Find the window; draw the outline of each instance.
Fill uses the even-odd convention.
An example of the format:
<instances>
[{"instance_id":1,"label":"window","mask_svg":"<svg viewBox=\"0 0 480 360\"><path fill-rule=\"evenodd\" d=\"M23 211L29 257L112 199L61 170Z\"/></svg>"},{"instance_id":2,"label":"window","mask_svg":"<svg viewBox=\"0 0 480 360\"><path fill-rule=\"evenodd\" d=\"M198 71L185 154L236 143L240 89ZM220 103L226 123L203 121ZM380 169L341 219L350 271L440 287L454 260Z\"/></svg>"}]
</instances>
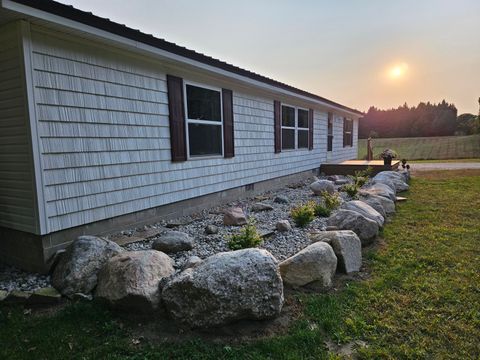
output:
<instances>
[{"instance_id":1,"label":"window","mask_svg":"<svg viewBox=\"0 0 480 360\"><path fill-rule=\"evenodd\" d=\"M333 149L333 114L329 112L328 115L328 122L327 141L327 151L332 151Z\"/></svg>"},{"instance_id":2,"label":"window","mask_svg":"<svg viewBox=\"0 0 480 360\"><path fill-rule=\"evenodd\" d=\"M281 132L282 146L282 150L309 148L309 111L304 109L295 108L287 105L282 105Z\"/></svg>"},{"instance_id":3,"label":"window","mask_svg":"<svg viewBox=\"0 0 480 360\"><path fill-rule=\"evenodd\" d=\"M198 156L223 155L223 145L222 136L223 132L221 91L213 89L201 87L189 84L185 84L186 104L187 140L189 155L192 157Z\"/></svg>"},{"instance_id":4,"label":"window","mask_svg":"<svg viewBox=\"0 0 480 360\"><path fill-rule=\"evenodd\" d=\"M344 118L343 125L343 145L344 147L349 146L353 146L353 121L352 119Z\"/></svg>"}]
</instances>

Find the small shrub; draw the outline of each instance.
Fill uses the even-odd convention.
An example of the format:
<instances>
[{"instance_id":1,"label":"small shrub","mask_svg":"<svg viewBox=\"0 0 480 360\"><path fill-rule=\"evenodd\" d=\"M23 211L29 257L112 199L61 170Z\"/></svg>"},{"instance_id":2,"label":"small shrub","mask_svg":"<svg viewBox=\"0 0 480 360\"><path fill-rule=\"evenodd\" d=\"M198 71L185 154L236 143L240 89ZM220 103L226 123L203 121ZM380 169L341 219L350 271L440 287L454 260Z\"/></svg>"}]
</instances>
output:
<instances>
[{"instance_id":1,"label":"small shrub","mask_svg":"<svg viewBox=\"0 0 480 360\"><path fill-rule=\"evenodd\" d=\"M315 216L315 203L314 203L310 201L305 204L295 207L291 210L291 216L297 226L302 227L306 226L309 223L314 220Z\"/></svg>"},{"instance_id":2,"label":"small shrub","mask_svg":"<svg viewBox=\"0 0 480 360\"><path fill-rule=\"evenodd\" d=\"M253 221L249 221L237 234L232 235L228 243L228 247L232 250L236 250L250 248L258 246L262 242L262 238L258 232L255 225Z\"/></svg>"},{"instance_id":3,"label":"small shrub","mask_svg":"<svg viewBox=\"0 0 480 360\"><path fill-rule=\"evenodd\" d=\"M351 198L356 198L359 188L357 184L353 183L351 184L347 184L342 187L342 191L346 192Z\"/></svg>"},{"instance_id":4,"label":"small shrub","mask_svg":"<svg viewBox=\"0 0 480 360\"><path fill-rule=\"evenodd\" d=\"M363 186L369 179L373 171L373 168L369 166L365 170L357 171L356 171L354 175L349 175L349 176L359 188Z\"/></svg>"},{"instance_id":5,"label":"small shrub","mask_svg":"<svg viewBox=\"0 0 480 360\"><path fill-rule=\"evenodd\" d=\"M340 204L340 199L338 193L334 192L336 193L331 194L325 191L324 190L321 194L325 206L329 211L336 209Z\"/></svg>"},{"instance_id":6,"label":"small shrub","mask_svg":"<svg viewBox=\"0 0 480 360\"><path fill-rule=\"evenodd\" d=\"M331 214L331 210L321 204L316 204L314 208L314 212L316 216L321 217L329 217Z\"/></svg>"}]
</instances>

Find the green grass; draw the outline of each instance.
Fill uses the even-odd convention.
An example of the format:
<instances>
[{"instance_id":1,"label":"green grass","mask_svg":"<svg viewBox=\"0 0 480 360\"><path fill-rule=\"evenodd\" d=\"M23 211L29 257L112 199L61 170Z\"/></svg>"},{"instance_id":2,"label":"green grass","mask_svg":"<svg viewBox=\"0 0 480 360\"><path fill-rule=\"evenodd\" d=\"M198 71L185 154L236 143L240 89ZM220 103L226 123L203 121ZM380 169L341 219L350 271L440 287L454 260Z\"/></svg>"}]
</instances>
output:
<instances>
[{"instance_id":1,"label":"green grass","mask_svg":"<svg viewBox=\"0 0 480 360\"><path fill-rule=\"evenodd\" d=\"M378 155L386 148L390 148L396 151L399 155L399 159L405 158L409 160L436 159L459 159L480 158L480 134L475 135L463 136L430 137L412 138L373 139L373 146L374 158L378 158ZM358 147L358 158L362 159L366 158L367 150L366 148L367 144L367 139L360 139Z\"/></svg>"},{"instance_id":2,"label":"green grass","mask_svg":"<svg viewBox=\"0 0 480 360\"><path fill-rule=\"evenodd\" d=\"M179 343L141 341L137 346L132 341L138 325L102 307L88 303L70 304L55 314L24 314L23 309L0 307L0 358L11 359L199 359L331 359L336 357L325 349L324 342L329 339L342 344L356 339L365 341L368 346L358 350L359 357L365 359L480 359L480 205L480 170L422 172L422 177L413 179L407 201L398 205L397 215L384 228L382 245L366 253L369 278L361 282L349 281L341 290L327 294L300 294L289 300L301 302L301 314L284 335L244 344L211 343L201 340L190 340Z\"/></svg>"}]
</instances>

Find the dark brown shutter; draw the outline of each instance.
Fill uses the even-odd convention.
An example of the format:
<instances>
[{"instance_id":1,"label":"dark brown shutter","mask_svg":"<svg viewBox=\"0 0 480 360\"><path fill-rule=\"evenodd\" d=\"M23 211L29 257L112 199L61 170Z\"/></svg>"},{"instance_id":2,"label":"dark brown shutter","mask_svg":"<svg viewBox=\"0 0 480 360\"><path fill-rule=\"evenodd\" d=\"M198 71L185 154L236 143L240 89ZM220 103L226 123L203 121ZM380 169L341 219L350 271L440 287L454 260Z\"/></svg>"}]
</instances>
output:
<instances>
[{"instance_id":1,"label":"dark brown shutter","mask_svg":"<svg viewBox=\"0 0 480 360\"><path fill-rule=\"evenodd\" d=\"M280 101L275 100L274 103L274 137L275 153L280 153L281 151L281 106Z\"/></svg>"},{"instance_id":2,"label":"dark brown shutter","mask_svg":"<svg viewBox=\"0 0 480 360\"><path fill-rule=\"evenodd\" d=\"M224 150L224 158L230 158L234 157L234 130L233 107L233 94L231 90L226 89L222 89L223 116Z\"/></svg>"},{"instance_id":3,"label":"dark brown shutter","mask_svg":"<svg viewBox=\"0 0 480 360\"><path fill-rule=\"evenodd\" d=\"M183 84L183 80L178 77L167 75L168 100L169 104L169 121L171 145L171 152L172 162L179 162L187 160L185 127L185 112L184 107Z\"/></svg>"},{"instance_id":4,"label":"dark brown shutter","mask_svg":"<svg viewBox=\"0 0 480 360\"><path fill-rule=\"evenodd\" d=\"M347 127L347 122L345 116L343 119L343 147L346 147L347 139L347 133L346 135Z\"/></svg>"},{"instance_id":5,"label":"dark brown shutter","mask_svg":"<svg viewBox=\"0 0 480 360\"><path fill-rule=\"evenodd\" d=\"M314 111L313 109L309 109L308 125L309 129L308 136L309 140L309 144L308 146L309 150L312 150L313 148L313 137L314 115Z\"/></svg>"}]
</instances>

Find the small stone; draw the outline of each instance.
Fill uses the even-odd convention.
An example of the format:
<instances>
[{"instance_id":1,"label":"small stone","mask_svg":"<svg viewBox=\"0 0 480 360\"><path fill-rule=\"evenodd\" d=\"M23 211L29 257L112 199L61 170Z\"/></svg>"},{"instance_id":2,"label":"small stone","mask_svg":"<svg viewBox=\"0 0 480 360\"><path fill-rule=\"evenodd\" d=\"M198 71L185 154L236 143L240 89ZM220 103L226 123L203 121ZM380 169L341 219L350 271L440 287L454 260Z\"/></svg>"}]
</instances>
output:
<instances>
[{"instance_id":1,"label":"small stone","mask_svg":"<svg viewBox=\"0 0 480 360\"><path fill-rule=\"evenodd\" d=\"M210 224L205 227L205 233L209 235L213 234L217 234L219 230L217 226Z\"/></svg>"},{"instance_id":2,"label":"small stone","mask_svg":"<svg viewBox=\"0 0 480 360\"><path fill-rule=\"evenodd\" d=\"M172 253L182 251L187 251L192 249L194 245L194 240L187 234L182 232L176 231L169 231L161 236L152 243L152 248L159 251L167 253Z\"/></svg>"},{"instance_id":3,"label":"small stone","mask_svg":"<svg viewBox=\"0 0 480 360\"><path fill-rule=\"evenodd\" d=\"M224 225L231 226L239 226L244 225L248 222L247 221L246 217L243 211L240 207L234 207L228 209L224 211L224 220L223 218Z\"/></svg>"},{"instance_id":4,"label":"small stone","mask_svg":"<svg viewBox=\"0 0 480 360\"><path fill-rule=\"evenodd\" d=\"M275 234L274 230L261 230L260 229L259 234L262 238L267 238Z\"/></svg>"},{"instance_id":5,"label":"small stone","mask_svg":"<svg viewBox=\"0 0 480 360\"><path fill-rule=\"evenodd\" d=\"M284 204L288 204L289 203L289 199L287 197L280 195L279 195L274 198L274 203Z\"/></svg>"},{"instance_id":6,"label":"small stone","mask_svg":"<svg viewBox=\"0 0 480 360\"><path fill-rule=\"evenodd\" d=\"M396 201L399 202L403 202L407 200L407 198L405 197L396 197Z\"/></svg>"},{"instance_id":7,"label":"small stone","mask_svg":"<svg viewBox=\"0 0 480 360\"><path fill-rule=\"evenodd\" d=\"M274 209L271 205L264 203L259 202L252 205L251 210L254 212L270 211Z\"/></svg>"},{"instance_id":8,"label":"small stone","mask_svg":"<svg viewBox=\"0 0 480 360\"><path fill-rule=\"evenodd\" d=\"M55 304L60 302L62 298L61 294L55 289L51 287L43 288L34 291L28 300L28 303L32 305L46 305Z\"/></svg>"},{"instance_id":9,"label":"small stone","mask_svg":"<svg viewBox=\"0 0 480 360\"><path fill-rule=\"evenodd\" d=\"M288 220L281 220L276 223L276 229L281 232L284 232L289 231L292 229L291 225Z\"/></svg>"},{"instance_id":10,"label":"small stone","mask_svg":"<svg viewBox=\"0 0 480 360\"><path fill-rule=\"evenodd\" d=\"M183 266L183 270L190 269L188 268L193 268L198 265L202 262L202 259L200 257L196 256L191 256L191 257L187 259L187 260Z\"/></svg>"},{"instance_id":11,"label":"small stone","mask_svg":"<svg viewBox=\"0 0 480 360\"><path fill-rule=\"evenodd\" d=\"M8 291L2 290L0 290L0 301L3 301L8 295Z\"/></svg>"},{"instance_id":12,"label":"small stone","mask_svg":"<svg viewBox=\"0 0 480 360\"><path fill-rule=\"evenodd\" d=\"M326 180L317 180L311 184L310 188L315 195L320 195L325 191L331 194L333 194L335 190L333 183L333 182Z\"/></svg>"}]
</instances>

